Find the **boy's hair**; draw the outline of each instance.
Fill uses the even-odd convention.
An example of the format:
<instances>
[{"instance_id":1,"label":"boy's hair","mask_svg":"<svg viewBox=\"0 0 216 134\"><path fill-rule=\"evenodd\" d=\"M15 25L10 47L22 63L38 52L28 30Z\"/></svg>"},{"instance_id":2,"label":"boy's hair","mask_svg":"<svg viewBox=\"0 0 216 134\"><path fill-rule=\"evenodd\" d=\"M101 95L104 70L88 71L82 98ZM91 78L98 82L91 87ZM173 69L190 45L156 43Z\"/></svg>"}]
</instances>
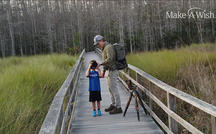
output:
<instances>
[{"instance_id":1,"label":"boy's hair","mask_svg":"<svg viewBox=\"0 0 216 134\"><path fill-rule=\"evenodd\" d=\"M96 69L96 68L98 65L96 61L97 60L91 60L92 65L91 68L92 69Z\"/></svg>"}]
</instances>

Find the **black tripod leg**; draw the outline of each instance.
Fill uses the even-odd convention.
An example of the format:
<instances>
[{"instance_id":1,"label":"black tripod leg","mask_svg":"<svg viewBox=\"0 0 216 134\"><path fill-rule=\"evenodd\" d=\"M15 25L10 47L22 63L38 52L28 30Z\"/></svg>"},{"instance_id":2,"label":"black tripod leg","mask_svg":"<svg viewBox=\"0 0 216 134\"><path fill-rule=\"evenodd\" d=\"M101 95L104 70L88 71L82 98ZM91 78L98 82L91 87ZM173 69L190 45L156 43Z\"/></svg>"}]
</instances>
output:
<instances>
[{"instance_id":1,"label":"black tripod leg","mask_svg":"<svg viewBox=\"0 0 216 134\"><path fill-rule=\"evenodd\" d=\"M137 98L137 96L134 97L135 103L135 108L137 112L137 116L139 122L140 121L139 110Z\"/></svg>"},{"instance_id":2,"label":"black tripod leg","mask_svg":"<svg viewBox=\"0 0 216 134\"><path fill-rule=\"evenodd\" d=\"M142 107L146 115L148 114L146 109L142 101L140 96L136 90L136 92L137 96Z\"/></svg>"},{"instance_id":3,"label":"black tripod leg","mask_svg":"<svg viewBox=\"0 0 216 134\"><path fill-rule=\"evenodd\" d=\"M130 104L133 94L133 91L130 95L129 99L125 108L125 110L123 116L125 116L128 108Z\"/></svg>"}]
</instances>

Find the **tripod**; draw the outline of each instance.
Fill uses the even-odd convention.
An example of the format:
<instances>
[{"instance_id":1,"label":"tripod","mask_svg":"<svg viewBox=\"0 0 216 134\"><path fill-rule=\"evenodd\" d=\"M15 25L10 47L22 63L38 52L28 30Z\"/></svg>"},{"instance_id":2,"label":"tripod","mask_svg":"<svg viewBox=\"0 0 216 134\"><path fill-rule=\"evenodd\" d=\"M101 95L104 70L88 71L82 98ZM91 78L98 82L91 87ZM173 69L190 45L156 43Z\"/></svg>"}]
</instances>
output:
<instances>
[{"instance_id":1,"label":"tripod","mask_svg":"<svg viewBox=\"0 0 216 134\"><path fill-rule=\"evenodd\" d=\"M128 109L133 96L134 96L135 106L135 107L137 114L138 121L140 121L139 108L138 103L138 99L141 106L145 112L146 116L147 115L147 111L146 108L145 108L140 96L138 92L132 85L132 84L131 80L127 80L126 82L128 86L130 94L128 101L126 105L125 111L124 112L123 117L125 117L127 110Z\"/></svg>"}]
</instances>

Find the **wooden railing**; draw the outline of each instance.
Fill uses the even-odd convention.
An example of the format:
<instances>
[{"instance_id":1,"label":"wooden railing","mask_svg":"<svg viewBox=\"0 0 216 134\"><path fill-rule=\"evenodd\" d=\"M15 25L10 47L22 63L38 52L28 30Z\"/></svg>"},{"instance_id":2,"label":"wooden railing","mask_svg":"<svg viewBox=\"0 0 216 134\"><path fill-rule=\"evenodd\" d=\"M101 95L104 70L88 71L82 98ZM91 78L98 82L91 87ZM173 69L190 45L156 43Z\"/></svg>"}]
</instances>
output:
<instances>
[{"instance_id":1,"label":"wooden railing","mask_svg":"<svg viewBox=\"0 0 216 134\"><path fill-rule=\"evenodd\" d=\"M197 134L204 134L200 130L196 128L177 114L176 110L177 110L176 98L177 98L203 111L211 116L211 122L212 134L216 134L216 107L210 104L190 95L179 90L159 80L148 74L142 70L134 66L129 64L128 67L127 72L125 71L121 71L121 75L125 78L132 81L132 83L136 85L138 89L142 91L144 93L149 97L149 101L148 104L142 100L147 110L150 114L155 120L163 129L166 133L173 134L178 134L178 126L179 124L192 133ZM158 117L152 109L152 103L153 101L164 111L168 114L168 126ZM152 88L151 88L153 85L166 92L167 98L167 106L152 93ZM140 77L142 77L151 84L147 87L143 87L145 86L139 82ZM126 88L128 88L123 78L119 77L119 79L123 84ZM135 79L130 75L130 71L136 72L135 73L136 78ZM95 48L95 52L101 55L101 50Z\"/></svg>"},{"instance_id":2,"label":"wooden railing","mask_svg":"<svg viewBox=\"0 0 216 134\"><path fill-rule=\"evenodd\" d=\"M71 130L70 125L72 121L73 118L72 117L74 109L74 102L76 95L76 90L79 77L80 71L83 61L83 57L85 53L85 50L83 50L78 59L72 70L57 93L54 98L47 114L41 128L39 132L39 134L66 134L70 133Z\"/></svg>"}]
</instances>

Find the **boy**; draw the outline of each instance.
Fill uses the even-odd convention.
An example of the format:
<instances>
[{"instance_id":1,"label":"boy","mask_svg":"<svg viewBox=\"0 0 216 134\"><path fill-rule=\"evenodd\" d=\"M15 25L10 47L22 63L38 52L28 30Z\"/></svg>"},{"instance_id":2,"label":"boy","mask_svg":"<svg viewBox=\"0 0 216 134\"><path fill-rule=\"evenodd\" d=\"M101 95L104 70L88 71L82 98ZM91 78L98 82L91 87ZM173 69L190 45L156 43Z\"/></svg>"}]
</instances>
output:
<instances>
[{"instance_id":1,"label":"boy","mask_svg":"<svg viewBox=\"0 0 216 134\"><path fill-rule=\"evenodd\" d=\"M86 77L90 78L89 79L89 102L92 102L93 113L92 114L93 117L96 117L96 101L97 103L98 116L101 116L102 114L100 108L100 101L102 100L101 95L100 81L99 78L102 78L102 74L96 61L95 60L91 60L87 70L86 73Z\"/></svg>"}]
</instances>

